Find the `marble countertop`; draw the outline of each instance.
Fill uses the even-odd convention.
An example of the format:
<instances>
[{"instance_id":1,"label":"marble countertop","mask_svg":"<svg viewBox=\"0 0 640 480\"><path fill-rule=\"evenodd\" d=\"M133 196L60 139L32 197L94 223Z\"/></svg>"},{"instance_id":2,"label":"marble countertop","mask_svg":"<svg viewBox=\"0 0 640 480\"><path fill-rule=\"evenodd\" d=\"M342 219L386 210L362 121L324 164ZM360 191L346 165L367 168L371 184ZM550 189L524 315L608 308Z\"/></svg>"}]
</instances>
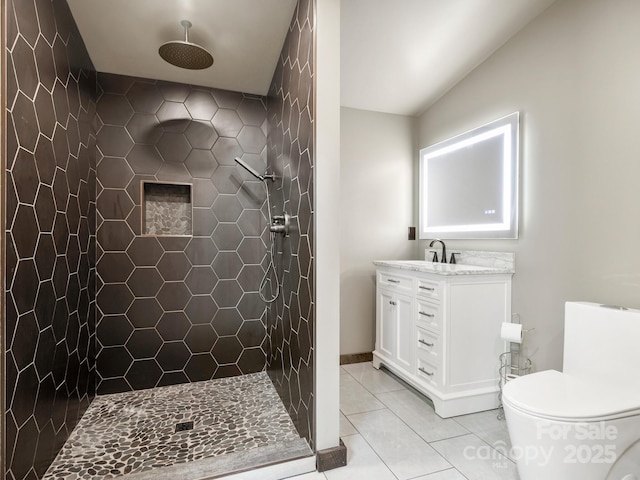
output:
<instances>
[{"instance_id":1,"label":"marble countertop","mask_svg":"<svg viewBox=\"0 0 640 480\"><path fill-rule=\"evenodd\" d=\"M514 274L514 268L460 264L450 264L436 263L427 261L409 260L379 260L373 262L376 266L395 268L412 271L442 275L476 275L499 274Z\"/></svg>"}]
</instances>

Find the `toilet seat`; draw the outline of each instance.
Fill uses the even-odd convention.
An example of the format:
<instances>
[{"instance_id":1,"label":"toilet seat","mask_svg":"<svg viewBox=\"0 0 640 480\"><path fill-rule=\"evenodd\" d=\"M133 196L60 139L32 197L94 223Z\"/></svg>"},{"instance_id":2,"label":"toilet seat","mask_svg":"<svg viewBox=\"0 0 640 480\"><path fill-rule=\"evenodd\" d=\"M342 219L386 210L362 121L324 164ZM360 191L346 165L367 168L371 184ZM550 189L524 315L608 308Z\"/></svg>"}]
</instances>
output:
<instances>
[{"instance_id":1,"label":"toilet seat","mask_svg":"<svg viewBox=\"0 0 640 480\"><path fill-rule=\"evenodd\" d=\"M609 384L604 380L596 381L592 378L583 378L552 370L548 370L518 378L509 382L504 386L502 400L511 407L524 413L548 420L564 422L592 422L617 419L636 415L640 415L640 389L636 386L624 386Z\"/></svg>"}]
</instances>

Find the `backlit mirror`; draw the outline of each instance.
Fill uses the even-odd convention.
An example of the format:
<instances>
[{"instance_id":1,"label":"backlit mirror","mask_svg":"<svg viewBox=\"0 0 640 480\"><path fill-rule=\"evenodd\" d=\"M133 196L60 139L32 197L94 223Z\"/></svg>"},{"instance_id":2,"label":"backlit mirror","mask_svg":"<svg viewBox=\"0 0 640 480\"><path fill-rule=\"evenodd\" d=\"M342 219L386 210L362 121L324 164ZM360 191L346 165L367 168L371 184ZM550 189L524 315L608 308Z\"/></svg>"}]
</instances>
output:
<instances>
[{"instance_id":1,"label":"backlit mirror","mask_svg":"<svg viewBox=\"0 0 640 480\"><path fill-rule=\"evenodd\" d=\"M518 190L519 112L507 116L420 150L420 178L419 223L421 239L432 238L452 239L473 238L518 238Z\"/></svg>"}]
</instances>

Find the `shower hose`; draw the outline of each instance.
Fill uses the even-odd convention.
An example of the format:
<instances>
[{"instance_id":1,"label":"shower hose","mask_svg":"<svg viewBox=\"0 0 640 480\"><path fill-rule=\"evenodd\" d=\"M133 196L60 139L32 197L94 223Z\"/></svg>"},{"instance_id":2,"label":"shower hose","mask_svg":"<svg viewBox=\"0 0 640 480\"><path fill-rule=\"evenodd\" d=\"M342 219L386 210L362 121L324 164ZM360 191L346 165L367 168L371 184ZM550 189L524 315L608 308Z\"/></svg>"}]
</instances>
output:
<instances>
[{"instance_id":1,"label":"shower hose","mask_svg":"<svg viewBox=\"0 0 640 480\"><path fill-rule=\"evenodd\" d=\"M269 263L260 283L259 290L259 295L262 300L268 304L272 303L278 298L280 291L280 285L276 268L275 263L276 234L270 229L269 234L270 240L269 259ZM263 179L262 182L264 185L266 193L267 209L267 218L269 221L269 226L271 226L271 212L270 195L267 183L267 179ZM268 297L264 292L268 283L269 283L271 272L273 272L276 286L275 289L271 288L271 296Z\"/></svg>"}]
</instances>

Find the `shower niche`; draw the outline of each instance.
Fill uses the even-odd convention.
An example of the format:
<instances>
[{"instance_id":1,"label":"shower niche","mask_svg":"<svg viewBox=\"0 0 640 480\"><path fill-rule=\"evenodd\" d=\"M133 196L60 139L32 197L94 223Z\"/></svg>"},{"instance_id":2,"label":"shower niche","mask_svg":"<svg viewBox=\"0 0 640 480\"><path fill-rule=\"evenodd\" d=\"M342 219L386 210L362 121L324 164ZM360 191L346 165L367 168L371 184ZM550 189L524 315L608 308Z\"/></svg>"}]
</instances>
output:
<instances>
[{"instance_id":1,"label":"shower niche","mask_svg":"<svg viewBox=\"0 0 640 480\"><path fill-rule=\"evenodd\" d=\"M192 236L193 228L192 185L185 183L164 183L143 181L141 190L142 220L142 231L144 235L163 236Z\"/></svg>"}]
</instances>

